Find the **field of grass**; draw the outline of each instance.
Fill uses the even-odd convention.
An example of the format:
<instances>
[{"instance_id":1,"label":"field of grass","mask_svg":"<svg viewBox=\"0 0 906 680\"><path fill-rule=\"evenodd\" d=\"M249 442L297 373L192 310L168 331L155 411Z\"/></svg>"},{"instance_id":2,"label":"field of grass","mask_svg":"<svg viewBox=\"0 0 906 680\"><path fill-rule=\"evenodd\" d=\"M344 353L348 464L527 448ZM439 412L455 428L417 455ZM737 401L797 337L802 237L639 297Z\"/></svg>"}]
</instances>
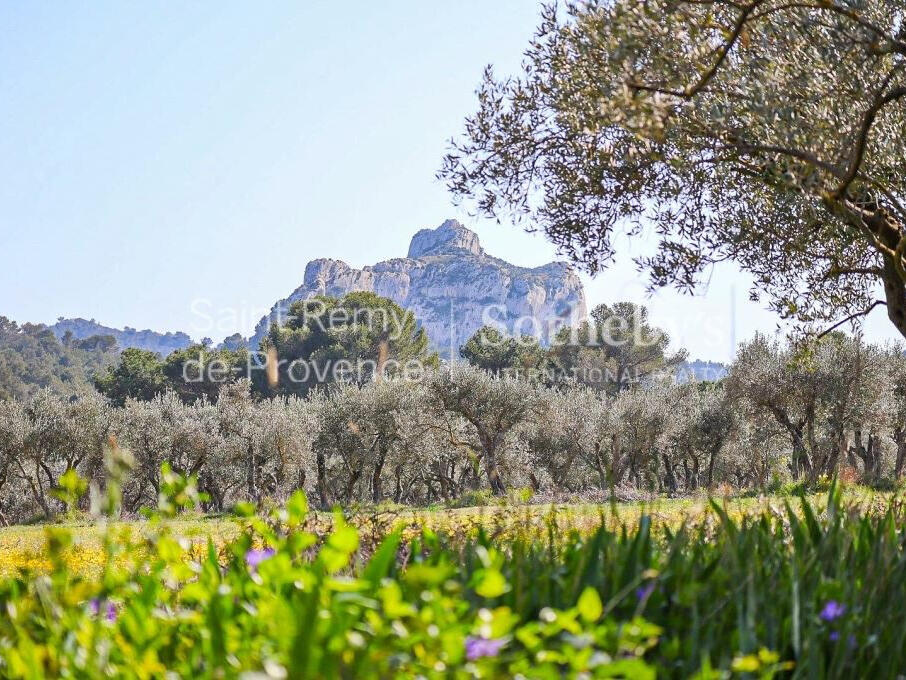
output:
<instances>
[{"instance_id":1,"label":"field of grass","mask_svg":"<svg viewBox=\"0 0 906 680\"><path fill-rule=\"evenodd\" d=\"M403 509L361 510L347 515L309 512L303 495L262 515L240 506L235 517L206 518L176 511L191 504L191 483L176 481L171 492L178 502L165 502L150 521L9 528L0 532L4 575L0 584L0 677L186 677L209 678L526 678L605 677L640 678L900 677L906 665L906 508L896 497L859 490L831 491L806 498L695 499L615 506L508 506L422 511Z\"/></svg>"},{"instance_id":2,"label":"field of grass","mask_svg":"<svg viewBox=\"0 0 906 680\"><path fill-rule=\"evenodd\" d=\"M406 540L415 537L425 528L452 537L464 538L475 535L482 528L491 537L536 535L542 538L552 520L562 529L588 534L603 524L614 530L623 525L634 527L643 515L650 517L654 524L676 527L684 522L697 523L715 515L706 498L664 499L644 503L618 503L614 505L507 505L419 510L408 508L380 508L355 510L347 513L347 519L372 541L378 541L395 529L401 529ZM47 551L48 532L46 525L0 527L0 577L14 576L20 571L46 572L52 567ZM103 540L106 527L87 520L71 520L53 526L71 531L72 543L67 549L64 558L74 571L87 574L98 574L104 565ZM221 547L243 530L236 518L199 515L168 520L166 524L171 532L192 545L206 549L208 538ZM727 499L720 501L730 515L736 519L759 512L782 512L784 499L777 497ZM152 529L145 520L116 522L111 527L126 540L140 539ZM330 513L310 513L309 528L320 536L329 533L334 518ZM850 496L861 503L884 496L863 492Z\"/></svg>"},{"instance_id":3,"label":"field of grass","mask_svg":"<svg viewBox=\"0 0 906 680\"><path fill-rule=\"evenodd\" d=\"M346 513L346 520L358 528L364 542L374 545L393 530L401 530L404 540L415 538L426 528L453 539L473 539L481 529L492 539L519 537L545 538L550 521L563 530L588 535L603 525L614 531L622 527L635 528L642 516L648 517L654 526L667 526L675 529L685 523L693 525L718 519L707 497L698 497L603 505L579 504L550 505L510 504L448 509L376 508L357 509ZM48 533L45 525L0 527L0 577L14 576L20 570L45 572L52 567L47 552ZM231 517L193 515L166 521L169 530L188 544L190 552L206 550L209 537L219 549L243 530L242 523ZM104 564L103 540L106 527L87 520L54 524L71 532L72 542L63 556L72 570L88 575L99 573ZM767 496L717 499L729 516L735 520L761 513L782 514L788 498ZM889 495L856 488L845 493L843 501L863 508L871 506L883 507ZM145 520L117 522L111 526L125 541L136 541L153 530ZM308 529L321 536L328 534L333 523L332 513L313 513L309 516ZM825 496L816 494L809 497L810 503L821 502Z\"/></svg>"}]
</instances>

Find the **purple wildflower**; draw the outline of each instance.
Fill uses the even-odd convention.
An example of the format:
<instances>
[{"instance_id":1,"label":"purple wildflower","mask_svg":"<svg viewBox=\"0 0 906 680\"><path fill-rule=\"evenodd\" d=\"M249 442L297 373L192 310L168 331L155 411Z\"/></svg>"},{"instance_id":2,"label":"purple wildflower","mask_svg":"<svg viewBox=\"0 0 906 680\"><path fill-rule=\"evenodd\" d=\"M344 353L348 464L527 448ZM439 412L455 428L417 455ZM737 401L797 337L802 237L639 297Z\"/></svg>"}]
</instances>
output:
<instances>
[{"instance_id":1,"label":"purple wildflower","mask_svg":"<svg viewBox=\"0 0 906 680\"><path fill-rule=\"evenodd\" d=\"M856 647L857 643L855 636L852 634L847 635L847 645L849 649L853 649ZM830 641L835 643L840 640L840 635L839 631L832 631L828 637Z\"/></svg>"},{"instance_id":2,"label":"purple wildflower","mask_svg":"<svg viewBox=\"0 0 906 680\"><path fill-rule=\"evenodd\" d=\"M652 593L655 588L655 584L653 580L645 585L637 588L635 592L637 600L640 601L646 600Z\"/></svg>"},{"instance_id":3,"label":"purple wildflower","mask_svg":"<svg viewBox=\"0 0 906 680\"><path fill-rule=\"evenodd\" d=\"M276 553L273 548L267 548L262 550L257 550L253 549L248 551L245 556L246 563L252 571L257 570L258 566L265 561L273 557Z\"/></svg>"},{"instance_id":4,"label":"purple wildflower","mask_svg":"<svg viewBox=\"0 0 906 680\"><path fill-rule=\"evenodd\" d=\"M500 650L506 643L506 639L488 639L471 636L467 636L465 642L466 656L467 660L472 661L484 657L492 657L497 656Z\"/></svg>"},{"instance_id":5,"label":"purple wildflower","mask_svg":"<svg viewBox=\"0 0 906 680\"><path fill-rule=\"evenodd\" d=\"M822 609L819 615L821 619L827 622L833 621L840 617L845 613L846 607L834 600L829 600Z\"/></svg>"},{"instance_id":6,"label":"purple wildflower","mask_svg":"<svg viewBox=\"0 0 906 680\"><path fill-rule=\"evenodd\" d=\"M109 622L114 622L117 618L117 610L115 605L111 602L107 601L104 610L105 619ZM93 616L99 616L102 609L102 601L97 598L93 598L90 602L90 610Z\"/></svg>"}]
</instances>

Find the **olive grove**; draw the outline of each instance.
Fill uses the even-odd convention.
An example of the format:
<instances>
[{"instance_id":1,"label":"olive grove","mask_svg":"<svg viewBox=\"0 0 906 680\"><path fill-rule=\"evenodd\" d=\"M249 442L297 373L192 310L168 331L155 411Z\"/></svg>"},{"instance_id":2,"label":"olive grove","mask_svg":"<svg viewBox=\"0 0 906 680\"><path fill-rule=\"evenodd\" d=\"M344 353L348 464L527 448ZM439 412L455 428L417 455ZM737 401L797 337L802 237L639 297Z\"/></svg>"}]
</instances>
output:
<instances>
[{"instance_id":1,"label":"olive grove","mask_svg":"<svg viewBox=\"0 0 906 680\"><path fill-rule=\"evenodd\" d=\"M23 401L0 401L0 522L9 523L56 515L68 509L55 490L69 469L102 487L105 449L113 440L130 455L132 471L123 493L123 511L127 516L154 502L161 487L161 464L197 477L209 511L222 511L239 501L281 500L300 487L321 507L389 502L416 505L450 502L475 494L502 495L514 489L529 489L543 499L630 497L639 493L683 494L722 488L767 490L798 481L808 484L843 471L865 483L893 482L903 474L906 453L906 360L900 347L880 347L834 332L803 354L759 335L742 346L727 378L720 382L676 384L668 378L614 393L580 384L547 384L504 377L461 363L440 367L417 381L389 379L365 383L337 383L301 397L255 398L247 380L225 384L215 403L203 396L191 404L170 391L145 401L127 399L120 408L97 393L69 399L44 390Z\"/></svg>"}]
</instances>

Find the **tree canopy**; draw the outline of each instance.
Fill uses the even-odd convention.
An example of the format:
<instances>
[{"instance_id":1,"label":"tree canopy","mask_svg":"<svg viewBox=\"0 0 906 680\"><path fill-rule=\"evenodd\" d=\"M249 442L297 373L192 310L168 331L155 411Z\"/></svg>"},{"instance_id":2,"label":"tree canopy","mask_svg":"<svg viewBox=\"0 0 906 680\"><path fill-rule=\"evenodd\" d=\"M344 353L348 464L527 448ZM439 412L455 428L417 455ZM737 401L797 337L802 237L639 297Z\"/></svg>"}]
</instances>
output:
<instances>
[{"instance_id":1,"label":"tree canopy","mask_svg":"<svg viewBox=\"0 0 906 680\"><path fill-rule=\"evenodd\" d=\"M197 344L172 352L163 360L156 352L134 348L128 348L122 352L117 363L109 366L105 372L94 377L94 382L96 389L118 406L122 406L127 399L150 400L165 392L172 392L185 403L191 403L203 398L215 403L223 386L248 377L249 367L247 350L222 348L216 349L204 344Z\"/></svg>"},{"instance_id":2,"label":"tree canopy","mask_svg":"<svg viewBox=\"0 0 906 680\"><path fill-rule=\"evenodd\" d=\"M438 360L436 354L430 351L428 336L418 323L411 311L405 310L388 298L369 292L352 292L341 298L320 296L292 303L286 324L273 324L261 346L276 371L255 371L252 377L257 390L265 394L306 394L313 386L338 381L364 382L384 373L396 374L405 369L408 362L415 362L418 366L435 365Z\"/></svg>"},{"instance_id":3,"label":"tree canopy","mask_svg":"<svg viewBox=\"0 0 906 680\"><path fill-rule=\"evenodd\" d=\"M159 355L152 351L135 348L127 348L122 352L118 364L108 367L106 372L95 377L94 383L98 391L118 406L124 405L127 399L149 400L166 390L167 381Z\"/></svg>"},{"instance_id":4,"label":"tree canopy","mask_svg":"<svg viewBox=\"0 0 906 680\"><path fill-rule=\"evenodd\" d=\"M234 349L227 347L215 349L203 344L196 344L181 350L177 350L168 355L161 366L168 385L186 404L203 397L215 402L223 385L248 376L248 351L242 347L234 345Z\"/></svg>"},{"instance_id":5,"label":"tree canopy","mask_svg":"<svg viewBox=\"0 0 906 680\"><path fill-rule=\"evenodd\" d=\"M470 364L498 377L525 378L549 385L562 384L576 384L611 393L642 385L649 385L659 377L671 376L686 359L685 351L669 352L670 338L665 331L651 324L646 306L628 302L618 302L612 305L600 304L591 311L590 318L573 327L562 327L549 346L544 346L534 337L525 335L518 337L509 335L490 325L479 328L460 349L460 355Z\"/></svg>"},{"instance_id":6,"label":"tree canopy","mask_svg":"<svg viewBox=\"0 0 906 680\"><path fill-rule=\"evenodd\" d=\"M692 289L712 264L731 259L754 277L752 297L764 296L775 311L806 329L830 328L885 304L892 324L906 337L906 175L903 140L906 135L906 10L900 0L818 0L798 2L779 0L598 0L545 7L536 36L528 46L520 75L498 79L489 66L480 88L478 112L466 120L464 137L454 142L440 172L458 198L473 200L480 213L540 227L563 252L593 272L613 259L618 232L636 236L647 230L656 235L657 248L635 259L654 284Z\"/></svg>"},{"instance_id":7,"label":"tree canopy","mask_svg":"<svg viewBox=\"0 0 906 680\"><path fill-rule=\"evenodd\" d=\"M117 351L115 340L110 336L92 336L78 341L68 334L59 340L45 325L27 323L20 325L0 315L0 399L24 399L44 388L65 396L81 395L92 391L92 377L116 361Z\"/></svg>"},{"instance_id":8,"label":"tree canopy","mask_svg":"<svg viewBox=\"0 0 906 680\"><path fill-rule=\"evenodd\" d=\"M591 319L583 322L577 328L564 328L559 331L550 351L558 368L577 382L601 390L616 392L640 384L657 375L669 375L687 358L684 351L669 353L670 338L667 332L650 324L647 307L629 302L618 302L611 306L600 304L591 311Z\"/></svg>"},{"instance_id":9,"label":"tree canopy","mask_svg":"<svg viewBox=\"0 0 906 680\"><path fill-rule=\"evenodd\" d=\"M517 375L521 373L529 374L544 369L546 354L536 338L526 335L516 337L509 335L490 325L485 325L478 329L460 349L460 356L472 365L482 369L496 376L507 374Z\"/></svg>"}]
</instances>

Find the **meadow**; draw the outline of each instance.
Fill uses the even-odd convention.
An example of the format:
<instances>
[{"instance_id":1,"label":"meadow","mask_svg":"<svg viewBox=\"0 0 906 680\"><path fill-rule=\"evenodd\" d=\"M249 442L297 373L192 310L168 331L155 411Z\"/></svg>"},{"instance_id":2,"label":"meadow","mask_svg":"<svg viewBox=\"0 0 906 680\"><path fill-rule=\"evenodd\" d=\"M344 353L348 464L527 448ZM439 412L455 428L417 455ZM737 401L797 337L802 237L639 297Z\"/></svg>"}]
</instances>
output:
<instances>
[{"instance_id":1,"label":"meadow","mask_svg":"<svg viewBox=\"0 0 906 680\"><path fill-rule=\"evenodd\" d=\"M242 677L455 677L626 677L896 677L906 663L906 612L901 605L906 574L904 509L897 496L835 486L818 495L710 500L704 497L633 504L558 506L507 505L418 511L388 507L333 514L311 511L303 493L294 494L285 506L266 509L240 503L230 516L206 517L196 513L198 493L192 481L166 471L159 506L138 522L105 521L116 516L116 484L94 500L95 518L0 530L3 576L0 582L0 674L4 677Z\"/></svg>"},{"instance_id":2,"label":"meadow","mask_svg":"<svg viewBox=\"0 0 906 680\"><path fill-rule=\"evenodd\" d=\"M370 545L374 545L397 530L405 541L415 539L426 529L460 543L476 537L480 531L492 538L547 539L549 524L559 530L586 536L603 526L612 531L635 527L644 516L657 528L714 522L717 517L708 496L701 494L695 497L664 498L635 502L552 504L528 504L515 499L506 499L487 505L457 508L440 506L422 509L388 504L347 510L343 516ZM62 518L52 526L68 531L72 541L62 556L72 571L85 575L98 574L104 563L104 536L111 530L124 541L133 542L145 539L159 527L145 520L117 521L102 525L83 515ZM43 523L0 528L0 577L14 576L20 571L47 572L52 566L48 552L49 526ZM230 515L195 512L183 514L164 523L169 533L197 549L206 548L209 539L220 549L244 530L242 522ZM721 509L736 521L761 513L781 514L788 499L778 495L720 498ZM890 495L861 487L851 487L844 492L845 502L861 508L883 507ZM334 513L309 510L306 527L320 538L329 535L334 522ZM811 494L807 499L814 504L824 500L824 494Z\"/></svg>"}]
</instances>

